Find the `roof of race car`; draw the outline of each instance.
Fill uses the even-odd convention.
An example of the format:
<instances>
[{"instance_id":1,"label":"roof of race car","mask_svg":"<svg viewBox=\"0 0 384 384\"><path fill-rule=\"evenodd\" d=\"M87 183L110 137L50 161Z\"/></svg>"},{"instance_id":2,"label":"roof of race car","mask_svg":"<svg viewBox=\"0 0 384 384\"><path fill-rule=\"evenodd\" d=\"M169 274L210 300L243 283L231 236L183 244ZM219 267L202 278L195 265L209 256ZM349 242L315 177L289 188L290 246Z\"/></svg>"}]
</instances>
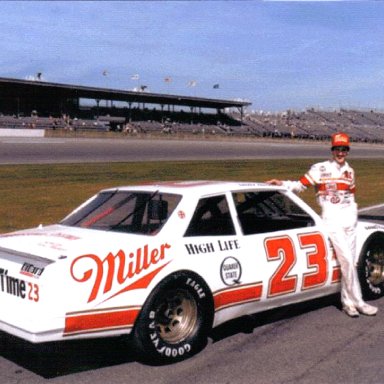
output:
<instances>
[{"instance_id":1,"label":"roof of race car","mask_svg":"<svg viewBox=\"0 0 384 384\"><path fill-rule=\"evenodd\" d=\"M194 193L205 194L210 194L236 190L260 189L261 190L271 189L275 190L285 188L270 185L258 182L245 182L225 181L203 180L196 180L192 181L176 181L154 182L140 184L128 186L122 186L114 188L110 188L102 191L120 190L153 191L160 191L169 193L184 194Z\"/></svg>"}]
</instances>

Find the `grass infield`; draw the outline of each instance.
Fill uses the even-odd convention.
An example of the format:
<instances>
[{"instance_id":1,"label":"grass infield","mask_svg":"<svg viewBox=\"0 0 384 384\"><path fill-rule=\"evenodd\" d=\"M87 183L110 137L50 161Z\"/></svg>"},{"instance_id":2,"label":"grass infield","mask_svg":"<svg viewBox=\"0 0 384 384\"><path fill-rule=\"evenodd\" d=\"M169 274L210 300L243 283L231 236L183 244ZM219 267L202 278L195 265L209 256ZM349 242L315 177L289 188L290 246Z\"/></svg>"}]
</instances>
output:
<instances>
[{"instance_id":1,"label":"grass infield","mask_svg":"<svg viewBox=\"0 0 384 384\"><path fill-rule=\"evenodd\" d=\"M48 164L50 165L8 165L0 166L0 192L2 203L0 207L0 233L36 226L40 224L46 225L57 222L86 199L101 189L122 185L130 185L144 181L187 180L209 180L263 181L273 178L296 180L306 172L309 167L317 159L288 159L286 160L253 160L150 162L124 163ZM357 198L360 208L383 203L384 177L384 160L362 159L350 159L349 163L354 167L357 175ZM313 190L308 190L302 194L303 199L317 210Z\"/></svg>"}]
</instances>

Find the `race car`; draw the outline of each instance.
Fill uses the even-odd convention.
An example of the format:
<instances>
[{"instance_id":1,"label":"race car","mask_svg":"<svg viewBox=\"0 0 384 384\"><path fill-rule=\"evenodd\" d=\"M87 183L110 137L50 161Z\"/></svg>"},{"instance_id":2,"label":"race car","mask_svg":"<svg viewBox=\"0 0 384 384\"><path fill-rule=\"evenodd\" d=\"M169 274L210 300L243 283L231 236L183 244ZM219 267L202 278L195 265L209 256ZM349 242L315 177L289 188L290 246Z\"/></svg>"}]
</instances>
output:
<instances>
[{"instance_id":1,"label":"race car","mask_svg":"<svg viewBox=\"0 0 384 384\"><path fill-rule=\"evenodd\" d=\"M34 343L84 338L107 337L121 335L131 338L130 346L142 358L161 360L166 363L183 360L199 352L204 346L212 328L235 318L336 293L340 290L340 268L322 219L299 197L282 187L250 182L187 181L154 183L105 189L89 199L57 224L3 234L0 239L0 330ZM376 299L384 293L384 225L359 221L358 228L359 274L364 295Z\"/></svg>"}]
</instances>

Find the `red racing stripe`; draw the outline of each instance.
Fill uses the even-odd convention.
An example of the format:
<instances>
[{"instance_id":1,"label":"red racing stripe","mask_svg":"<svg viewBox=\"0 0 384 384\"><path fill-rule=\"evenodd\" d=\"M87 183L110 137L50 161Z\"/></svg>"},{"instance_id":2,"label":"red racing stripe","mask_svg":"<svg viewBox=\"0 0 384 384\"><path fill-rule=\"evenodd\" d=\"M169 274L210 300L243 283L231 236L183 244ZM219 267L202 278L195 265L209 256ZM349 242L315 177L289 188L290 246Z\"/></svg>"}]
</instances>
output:
<instances>
[{"instance_id":1,"label":"red racing stripe","mask_svg":"<svg viewBox=\"0 0 384 384\"><path fill-rule=\"evenodd\" d=\"M64 336L112 330L123 328L128 328L132 327L139 313L140 309L139 307L126 307L122 308L118 308L94 311L80 312L75 312L66 314Z\"/></svg>"},{"instance_id":2,"label":"red racing stripe","mask_svg":"<svg viewBox=\"0 0 384 384\"><path fill-rule=\"evenodd\" d=\"M341 267L339 266L335 266L337 267L333 267L332 276L332 283L337 283L341 281Z\"/></svg>"},{"instance_id":3,"label":"red racing stripe","mask_svg":"<svg viewBox=\"0 0 384 384\"><path fill-rule=\"evenodd\" d=\"M260 300L262 293L262 282L255 284L233 288L229 288L219 291L214 294L214 305L216 311L235 305L242 304L248 302L256 301Z\"/></svg>"}]
</instances>

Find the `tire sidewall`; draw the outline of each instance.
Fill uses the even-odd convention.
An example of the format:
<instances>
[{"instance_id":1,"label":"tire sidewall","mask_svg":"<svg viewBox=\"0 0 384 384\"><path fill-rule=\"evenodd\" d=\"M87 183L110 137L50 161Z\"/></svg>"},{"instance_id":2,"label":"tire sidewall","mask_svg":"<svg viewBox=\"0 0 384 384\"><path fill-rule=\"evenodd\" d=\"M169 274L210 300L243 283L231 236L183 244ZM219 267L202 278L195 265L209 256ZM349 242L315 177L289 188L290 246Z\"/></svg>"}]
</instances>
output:
<instances>
[{"instance_id":1,"label":"tire sidewall","mask_svg":"<svg viewBox=\"0 0 384 384\"><path fill-rule=\"evenodd\" d=\"M212 297L209 289L205 282L197 275L191 272L181 271L169 276L160 282L151 293L144 305L134 328L134 341L143 359L147 360L148 358L169 363L175 362L186 359L199 352L206 344L208 333L212 326ZM154 326L155 322L155 309L163 296L166 292L174 289L185 289L194 300L196 304L197 312L196 324L192 333L185 339L178 343L169 343L163 340Z\"/></svg>"},{"instance_id":2,"label":"tire sidewall","mask_svg":"<svg viewBox=\"0 0 384 384\"><path fill-rule=\"evenodd\" d=\"M379 248L379 247L384 248L384 234L380 233L379 234L373 235L368 239L361 252L359 265L358 272L361 288L364 298L369 299L376 299L382 297L384 294L384 283L376 285L372 284L369 280L370 274L368 264L368 254L371 250Z\"/></svg>"}]
</instances>

